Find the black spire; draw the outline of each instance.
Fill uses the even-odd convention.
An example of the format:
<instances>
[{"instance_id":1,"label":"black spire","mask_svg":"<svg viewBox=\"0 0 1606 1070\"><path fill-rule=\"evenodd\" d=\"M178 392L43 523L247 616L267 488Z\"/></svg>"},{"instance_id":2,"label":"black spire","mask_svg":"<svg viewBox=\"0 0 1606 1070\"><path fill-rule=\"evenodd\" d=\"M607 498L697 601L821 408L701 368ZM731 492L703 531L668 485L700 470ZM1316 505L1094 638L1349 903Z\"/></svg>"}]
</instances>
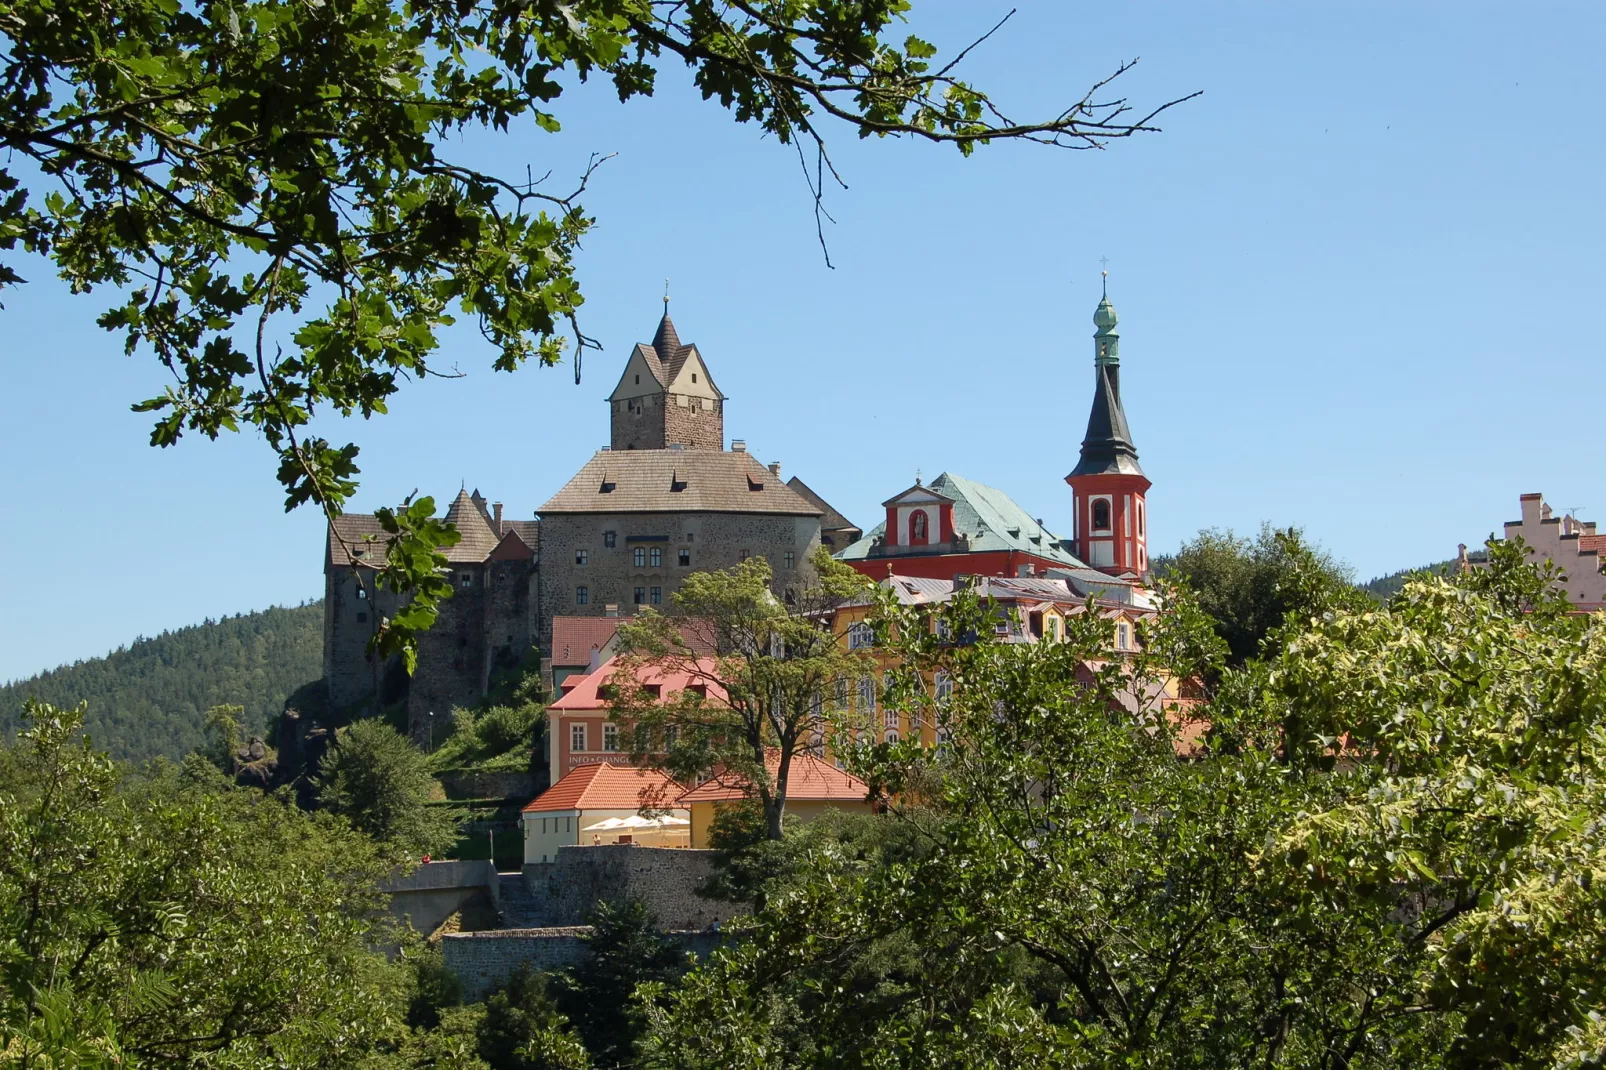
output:
<instances>
[{"instance_id":1,"label":"black spire","mask_svg":"<svg viewBox=\"0 0 1606 1070\"><path fill-rule=\"evenodd\" d=\"M1119 337L1115 329L1118 321L1106 293L1095 312L1095 393L1079 461L1071 476L1107 474L1143 475L1121 401L1119 387Z\"/></svg>"}]
</instances>

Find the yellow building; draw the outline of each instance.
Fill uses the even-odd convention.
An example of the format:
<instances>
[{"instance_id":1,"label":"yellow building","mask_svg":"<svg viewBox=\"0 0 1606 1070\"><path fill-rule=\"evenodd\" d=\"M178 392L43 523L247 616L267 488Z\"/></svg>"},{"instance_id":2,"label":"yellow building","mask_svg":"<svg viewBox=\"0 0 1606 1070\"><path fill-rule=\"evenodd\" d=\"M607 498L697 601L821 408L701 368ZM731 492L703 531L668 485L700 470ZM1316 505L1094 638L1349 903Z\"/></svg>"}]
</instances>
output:
<instances>
[{"instance_id":1,"label":"yellow building","mask_svg":"<svg viewBox=\"0 0 1606 1070\"><path fill-rule=\"evenodd\" d=\"M810 755L800 753L793 756L789 767L786 812L789 818L806 823L831 810L870 813L873 809L868 787L863 781ZM690 841L693 848L709 848L709 834L715 816L721 808L751 800L754 796L751 785L742 777L717 775L679 797L675 805L690 812Z\"/></svg>"}]
</instances>

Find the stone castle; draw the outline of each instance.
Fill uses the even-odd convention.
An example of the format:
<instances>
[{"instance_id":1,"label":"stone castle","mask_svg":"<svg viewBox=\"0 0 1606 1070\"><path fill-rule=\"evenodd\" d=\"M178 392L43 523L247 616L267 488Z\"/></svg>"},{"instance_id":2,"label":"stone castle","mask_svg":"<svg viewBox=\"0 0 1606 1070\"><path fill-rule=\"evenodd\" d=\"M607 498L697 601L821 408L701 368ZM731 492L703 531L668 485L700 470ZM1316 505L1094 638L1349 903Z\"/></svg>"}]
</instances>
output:
<instances>
[{"instance_id":1,"label":"stone castle","mask_svg":"<svg viewBox=\"0 0 1606 1070\"><path fill-rule=\"evenodd\" d=\"M762 464L738 438L725 445L725 400L695 344L682 344L666 307L652 342L635 346L610 398L611 446L598 451L530 520L505 518L502 504L463 490L445 514L463 536L457 545L443 551L455 594L443 602L437 623L420 637L417 668L410 678L396 658L382 663L366 650L381 620L400 608L399 597L356 580L361 571L383 563L383 533L374 515L344 513L328 531L325 552L324 677L331 709L343 709L365 702L404 703L414 738L427 738L433 718L445 719L453 707L472 704L486 694L498 670L519 665L533 648L548 650L554 616L601 616L665 605L686 575L763 556L773 568L779 598L809 582L809 558L820 545L840 550L863 533L797 478L782 480L779 463Z\"/></svg>"}]
</instances>

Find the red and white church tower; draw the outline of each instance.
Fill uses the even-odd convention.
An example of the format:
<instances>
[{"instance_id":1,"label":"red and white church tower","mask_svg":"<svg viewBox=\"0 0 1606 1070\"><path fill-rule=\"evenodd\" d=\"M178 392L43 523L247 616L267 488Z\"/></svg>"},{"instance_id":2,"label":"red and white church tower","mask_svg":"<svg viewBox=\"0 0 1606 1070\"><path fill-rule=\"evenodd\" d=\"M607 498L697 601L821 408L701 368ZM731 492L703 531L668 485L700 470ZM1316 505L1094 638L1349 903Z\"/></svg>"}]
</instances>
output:
<instances>
[{"instance_id":1,"label":"red and white church tower","mask_svg":"<svg viewBox=\"0 0 1606 1070\"><path fill-rule=\"evenodd\" d=\"M1107 271L1104 294L1095 312L1095 393L1078 465L1065 479L1073 487L1076 555L1091 566L1114 575L1144 576L1148 573L1146 494L1151 485L1141 469L1122 405L1120 393L1118 317L1107 296Z\"/></svg>"}]
</instances>

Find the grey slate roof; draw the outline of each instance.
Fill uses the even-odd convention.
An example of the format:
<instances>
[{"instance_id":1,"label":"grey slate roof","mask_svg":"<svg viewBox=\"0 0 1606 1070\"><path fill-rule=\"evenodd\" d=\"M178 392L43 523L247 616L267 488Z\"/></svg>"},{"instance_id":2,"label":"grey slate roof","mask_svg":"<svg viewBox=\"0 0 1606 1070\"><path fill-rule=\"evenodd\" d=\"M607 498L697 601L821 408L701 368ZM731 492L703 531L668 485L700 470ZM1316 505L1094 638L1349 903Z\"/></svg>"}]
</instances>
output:
<instances>
[{"instance_id":1,"label":"grey slate roof","mask_svg":"<svg viewBox=\"0 0 1606 1070\"><path fill-rule=\"evenodd\" d=\"M1042 526L1002 491L945 472L929 483L928 488L954 499L953 514L956 534L967 535L971 552L1010 550L1030 553L1069 568L1087 568L1085 564L1069 552L1062 540ZM835 555L839 560L862 560L868 558L876 538L884 533L884 521L859 540ZM899 555L888 555L885 559L894 563Z\"/></svg>"},{"instance_id":2,"label":"grey slate roof","mask_svg":"<svg viewBox=\"0 0 1606 1070\"><path fill-rule=\"evenodd\" d=\"M340 538L360 551L360 562L378 568L384 566L386 534L374 514L345 513L339 516L327 534L327 561L333 567L348 567L352 562ZM458 545L442 551L450 564L482 563L500 542L478 501L466 492L461 492L448 508L445 517L457 526L463 537ZM515 531L531 550L539 551L539 522L534 520L503 520L503 532ZM362 545L366 536L374 536L374 543Z\"/></svg>"},{"instance_id":3,"label":"grey slate roof","mask_svg":"<svg viewBox=\"0 0 1606 1070\"><path fill-rule=\"evenodd\" d=\"M1095 367L1095 393L1078 463L1070 475L1117 474L1143 475L1136 450L1133 444L1119 393L1119 365L1098 363Z\"/></svg>"},{"instance_id":4,"label":"grey slate roof","mask_svg":"<svg viewBox=\"0 0 1606 1070\"><path fill-rule=\"evenodd\" d=\"M359 552L361 561L366 564L371 562L375 568L383 567L385 554L384 541L386 535L375 516L370 514L345 513L336 518L335 523L329 527L327 535L327 560L331 566L344 568L352 564L352 560L341 540L351 544ZM374 536L376 540L373 544L365 546L361 543L368 536Z\"/></svg>"},{"instance_id":5,"label":"grey slate roof","mask_svg":"<svg viewBox=\"0 0 1606 1070\"><path fill-rule=\"evenodd\" d=\"M825 530L836 530L849 529L863 531L858 526L847 519L844 515L829 504L798 477L794 476L785 484L803 498L817 507L822 512L821 527Z\"/></svg>"},{"instance_id":6,"label":"grey slate roof","mask_svg":"<svg viewBox=\"0 0 1606 1070\"><path fill-rule=\"evenodd\" d=\"M657 450L601 450L549 501L537 511L540 515L562 513L685 512L753 513L819 517L823 511L793 490L748 452L680 449Z\"/></svg>"}]
</instances>

